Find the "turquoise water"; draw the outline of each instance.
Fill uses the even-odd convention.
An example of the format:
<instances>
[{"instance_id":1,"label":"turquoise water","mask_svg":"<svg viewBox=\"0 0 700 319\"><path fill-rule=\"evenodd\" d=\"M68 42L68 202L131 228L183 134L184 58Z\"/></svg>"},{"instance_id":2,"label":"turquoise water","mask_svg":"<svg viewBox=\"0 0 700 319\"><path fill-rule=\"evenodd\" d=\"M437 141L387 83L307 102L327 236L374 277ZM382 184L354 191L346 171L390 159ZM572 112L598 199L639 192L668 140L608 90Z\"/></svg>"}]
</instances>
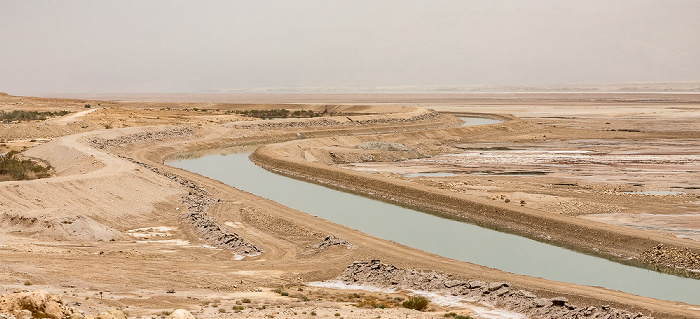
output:
<instances>
[{"instance_id":1,"label":"turquoise water","mask_svg":"<svg viewBox=\"0 0 700 319\"><path fill-rule=\"evenodd\" d=\"M679 277L621 264L513 235L499 232L462 222L445 219L387 203L335 190L275 174L258 167L248 160L249 152L224 155L210 155L198 158L169 162L172 166L188 170L223 182L237 188L280 203L287 206L364 232L368 234L446 257L500 269L504 271L554 280L592 286L599 286L660 299L686 302L700 306L700 280Z\"/></svg>"}]
</instances>

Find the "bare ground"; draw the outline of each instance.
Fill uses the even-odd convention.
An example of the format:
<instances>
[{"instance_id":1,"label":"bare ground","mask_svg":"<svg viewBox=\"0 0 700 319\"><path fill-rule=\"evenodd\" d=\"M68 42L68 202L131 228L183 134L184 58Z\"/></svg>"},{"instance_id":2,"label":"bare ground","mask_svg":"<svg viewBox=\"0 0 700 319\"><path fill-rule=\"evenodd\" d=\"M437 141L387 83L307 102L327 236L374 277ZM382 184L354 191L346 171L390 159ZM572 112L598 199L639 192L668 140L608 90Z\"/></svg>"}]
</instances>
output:
<instances>
[{"instance_id":1,"label":"bare ground","mask_svg":"<svg viewBox=\"0 0 700 319\"><path fill-rule=\"evenodd\" d=\"M5 292L21 289L44 289L63 296L68 304L91 314L114 308L126 309L130 316L157 315L175 308L187 308L201 317L231 316L286 317L338 312L342 317L411 316L437 317L450 307L433 306L435 312L421 313L404 310L361 310L348 306L347 291L303 287L304 283L334 278L353 261L376 259L404 268L435 270L467 280L506 282L515 289L525 289L544 299L563 295L579 307L607 305L660 318L694 318L700 314L696 306L651 299L603 289L561 283L505 273L480 266L446 259L372 237L287 208L204 177L162 165L164 159L173 155L217 147L297 139L297 132L307 137L335 136L334 145L319 139L305 139L310 151L293 160L302 168L311 164L334 170L331 152L345 156L344 165L368 155L387 161L406 160L414 155L359 151L353 148L362 137L341 138L342 134L394 133L383 140L399 142L410 138L423 157L451 153L468 143L539 144L542 135L564 144L585 132L587 138L643 141L653 137L673 146L680 140L697 143L697 133L682 124L697 123L698 97L684 95L685 101L677 101L674 95L655 97L664 101L649 104L647 95L625 102L603 96L595 104L575 96L566 101L537 100L529 96L521 98L461 100L421 97L421 102L443 111L511 114L538 119L512 121L502 128L458 129L400 134L396 132L457 125L454 119L425 112L385 97L392 105L378 107L342 105L331 97L328 102L348 112L377 113L348 119L249 121L225 111L251 106L231 103L126 103L1 96L1 108L62 109L75 110L78 115L62 120L2 125L0 136L9 147L32 147L26 154L52 163L58 176L43 180L1 183L0 285ZM570 215L601 216L582 213L558 214L532 195L562 196L556 193L527 192L526 205L498 202L497 208L516 211L523 209L563 223L603 229L628 236L643 236L672 246L699 249L695 241L638 229L601 224ZM240 236L265 252L239 261L237 252L213 247L198 228L182 216L205 203L208 216L224 229ZM463 193L441 180L414 180L392 175L344 173L447 196ZM486 190L516 198L513 188L547 182L498 175L491 180L501 188ZM330 234L351 243L356 249L337 247L308 253L308 249ZM282 285L299 289L321 300L278 297L264 292ZM612 240L600 248L616 253L640 253L649 243L624 248ZM227 310L247 295L258 305L237 314ZM597 110L615 121L615 132L593 118ZM197 195L200 188L206 201L193 204L182 199ZM491 198L472 194L462 200L494 202ZM105 108L83 114L85 102ZM573 199L598 203L599 196L587 195ZM458 309L460 313L480 316L466 305ZM286 106L296 108L326 108L324 104ZM625 132L645 124L652 132ZM257 309L275 303L288 310ZM638 201L657 202L657 197L641 196ZM459 183L476 183L478 179L461 177ZM585 240L570 244L589 249ZM661 218L639 214L662 224ZM609 104L624 106L610 112ZM539 105L537 114L531 114L532 105ZM682 204L669 199L667 207ZM671 207L663 215L674 216Z\"/></svg>"}]
</instances>

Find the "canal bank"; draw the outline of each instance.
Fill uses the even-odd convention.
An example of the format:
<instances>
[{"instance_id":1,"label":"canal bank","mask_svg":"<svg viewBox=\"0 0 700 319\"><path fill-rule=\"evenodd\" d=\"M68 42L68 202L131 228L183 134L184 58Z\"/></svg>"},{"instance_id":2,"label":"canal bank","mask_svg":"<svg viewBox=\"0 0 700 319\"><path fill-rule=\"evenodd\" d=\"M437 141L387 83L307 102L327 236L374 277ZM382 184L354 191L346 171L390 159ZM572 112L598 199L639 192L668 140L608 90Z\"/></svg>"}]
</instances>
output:
<instances>
[{"instance_id":1,"label":"canal bank","mask_svg":"<svg viewBox=\"0 0 700 319\"><path fill-rule=\"evenodd\" d=\"M277 202L294 209L340 224L353 228L374 236L416 248L445 257L478 264L518 274L590 286L599 286L660 299L700 304L700 280L679 277L622 264L514 235L432 215L380 201L336 190L272 173L253 164L248 158L250 151L225 155L211 155L193 159L169 162L172 166L188 170L223 182L231 186Z\"/></svg>"}]
</instances>

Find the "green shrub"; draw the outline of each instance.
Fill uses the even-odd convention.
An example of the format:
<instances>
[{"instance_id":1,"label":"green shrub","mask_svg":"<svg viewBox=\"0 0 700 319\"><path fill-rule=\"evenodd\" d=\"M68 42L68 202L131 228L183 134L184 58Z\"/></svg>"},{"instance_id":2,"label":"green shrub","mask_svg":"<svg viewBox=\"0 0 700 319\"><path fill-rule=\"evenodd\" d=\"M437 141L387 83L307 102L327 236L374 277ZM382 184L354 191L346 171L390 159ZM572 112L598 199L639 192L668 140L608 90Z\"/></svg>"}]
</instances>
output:
<instances>
[{"instance_id":1,"label":"green shrub","mask_svg":"<svg viewBox=\"0 0 700 319\"><path fill-rule=\"evenodd\" d=\"M428 299L422 296L418 295L414 296L410 296L407 300L402 303L402 306L405 308L417 310L422 310L426 309L429 303Z\"/></svg>"},{"instance_id":2,"label":"green shrub","mask_svg":"<svg viewBox=\"0 0 700 319\"><path fill-rule=\"evenodd\" d=\"M286 109L273 109L271 110L249 110L235 111L235 113L246 116L257 118L267 119L274 118L310 118L322 116L320 113L316 113L310 110L299 110L291 112Z\"/></svg>"},{"instance_id":3,"label":"green shrub","mask_svg":"<svg viewBox=\"0 0 700 319\"><path fill-rule=\"evenodd\" d=\"M50 170L52 170L50 166L45 167L30 160L21 159L16 156L19 152L12 151L0 156L0 181L5 180L25 180L39 178L43 178L51 176Z\"/></svg>"},{"instance_id":4,"label":"green shrub","mask_svg":"<svg viewBox=\"0 0 700 319\"><path fill-rule=\"evenodd\" d=\"M25 121L44 120L50 117L62 116L71 113L70 111L44 112L32 111L27 111L15 110L10 112L0 111L0 122L8 123L16 121Z\"/></svg>"},{"instance_id":5,"label":"green shrub","mask_svg":"<svg viewBox=\"0 0 700 319\"><path fill-rule=\"evenodd\" d=\"M245 308L246 307L237 305L232 307L232 310L236 312L239 312L245 309Z\"/></svg>"}]
</instances>

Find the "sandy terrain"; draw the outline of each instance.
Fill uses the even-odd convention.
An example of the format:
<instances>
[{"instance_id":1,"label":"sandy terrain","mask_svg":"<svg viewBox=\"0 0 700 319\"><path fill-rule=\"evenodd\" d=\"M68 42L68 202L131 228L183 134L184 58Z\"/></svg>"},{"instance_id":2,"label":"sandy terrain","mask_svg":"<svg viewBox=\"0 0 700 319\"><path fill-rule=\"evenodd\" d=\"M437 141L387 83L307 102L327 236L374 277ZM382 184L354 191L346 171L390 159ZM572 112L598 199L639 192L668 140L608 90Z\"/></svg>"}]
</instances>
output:
<instances>
[{"instance_id":1,"label":"sandy terrain","mask_svg":"<svg viewBox=\"0 0 700 319\"><path fill-rule=\"evenodd\" d=\"M359 186L372 192L367 180L402 189L394 199L410 204L411 192L425 192L453 200L482 204L513 215L526 213L561 224L614 233L593 248L584 235L566 243L574 248L635 257L659 243L700 252L699 242L645 229L651 224L663 231L697 230L697 220L676 217L697 214L697 193L692 188L672 197L617 193L628 191L691 187L697 173L697 133L693 128L700 113L698 95L658 95L648 102L649 96L592 96L537 97L449 96L422 96L410 103L414 96L378 96L381 105L369 106L372 96L314 97L307 100L314 104L293 104L285 107L321 110L327 107L358 115L316 119L252 121L228 111L250 107L251 100L273 108L284 98L260 96L236 100L193 103L86 101L0 96L0 109L72 110L74 114L41 122L2 124L0 135L5 149L30 147L25 154L51 163L57 176L41 180L0 183L0 293L23 289L44 290L62 296L66 304L89 315L112 309L123 309L131 316L159 316L176 308L186 308L199 317L294 317L332 316L358 318L395 317L442 317L445 311L482 318L510 316L508 309L539 317L556 316L554 310L586 312L589 307L608 309L602 305L658 318L694 318L700 316L700 307L642 297L595 287L587 287L521 276L436 256L383 240L299 212L201 176L164 165L162 160L175 155L225 146L290 141L260 150L258 162L304 178L327 179L341 187L342 176L356 176ZM353 261L374 259L407 269L433 270L459 281L483 282L492 308L484 310L484 303L446 305L433 302L428 313L398 308L360 309L351 291L306 286L311 282L335 279ZM464 156L449 156L488 144L530 150L534 159L553 151L580 151L581 144L605 160L579 157L594 173L587 177L567 169L551 169L543 176L472 175L469 165L459 165ZM480 128L454 128L460 121L416 107L418 103L442 111L512 114L516 117L504 124ZM493 156L477 158L492 172L536 170L553 162L507 163L508 152L489 151ZM356 149L357 142L379 140L402 143L418 150L420 155ZM462 170L461 175L437 178L403 177L405 167L410 171ZM632 154L648 156L644 165L633 172L611 165ZM353 250L337 244L319 250L328 234L353 244ZM408 290L391 293L361 292L378 299L407 298ZM690 162L660 162L658 151L687 158ZM517 308L513 302L519 294L532 300L532 308ZM680 165L684 165L682 179L665 178ZM508 290L498 284L498 297L486 288L497 282L508 282ZM383 173L367 174L340 167L371 168ZM645 203L661 204L659 211L638 211ZM641 238L632 245L622 245L615 237ZM286 297L269 291L282 285L290 293ZM610 141L629 141L623 150L610 146ZM523 224L517 231L526 235L534 229ZM556 229L543 229L544 233L559 239ZM542 185L558 184L561 188L542 191ZM497 195L513 199L509 202L491 199ZM534 312L539 308L552 310L549 315ZM591 203L591 208L577 207L576 202ZM568 301L559 305L554 297L566 297ZM586 143L581 137L606 143ZM292 96L289 101L297 102L305 97ZM540 105L533 115L531 105Z\"/></svg>"}]
</instances>

